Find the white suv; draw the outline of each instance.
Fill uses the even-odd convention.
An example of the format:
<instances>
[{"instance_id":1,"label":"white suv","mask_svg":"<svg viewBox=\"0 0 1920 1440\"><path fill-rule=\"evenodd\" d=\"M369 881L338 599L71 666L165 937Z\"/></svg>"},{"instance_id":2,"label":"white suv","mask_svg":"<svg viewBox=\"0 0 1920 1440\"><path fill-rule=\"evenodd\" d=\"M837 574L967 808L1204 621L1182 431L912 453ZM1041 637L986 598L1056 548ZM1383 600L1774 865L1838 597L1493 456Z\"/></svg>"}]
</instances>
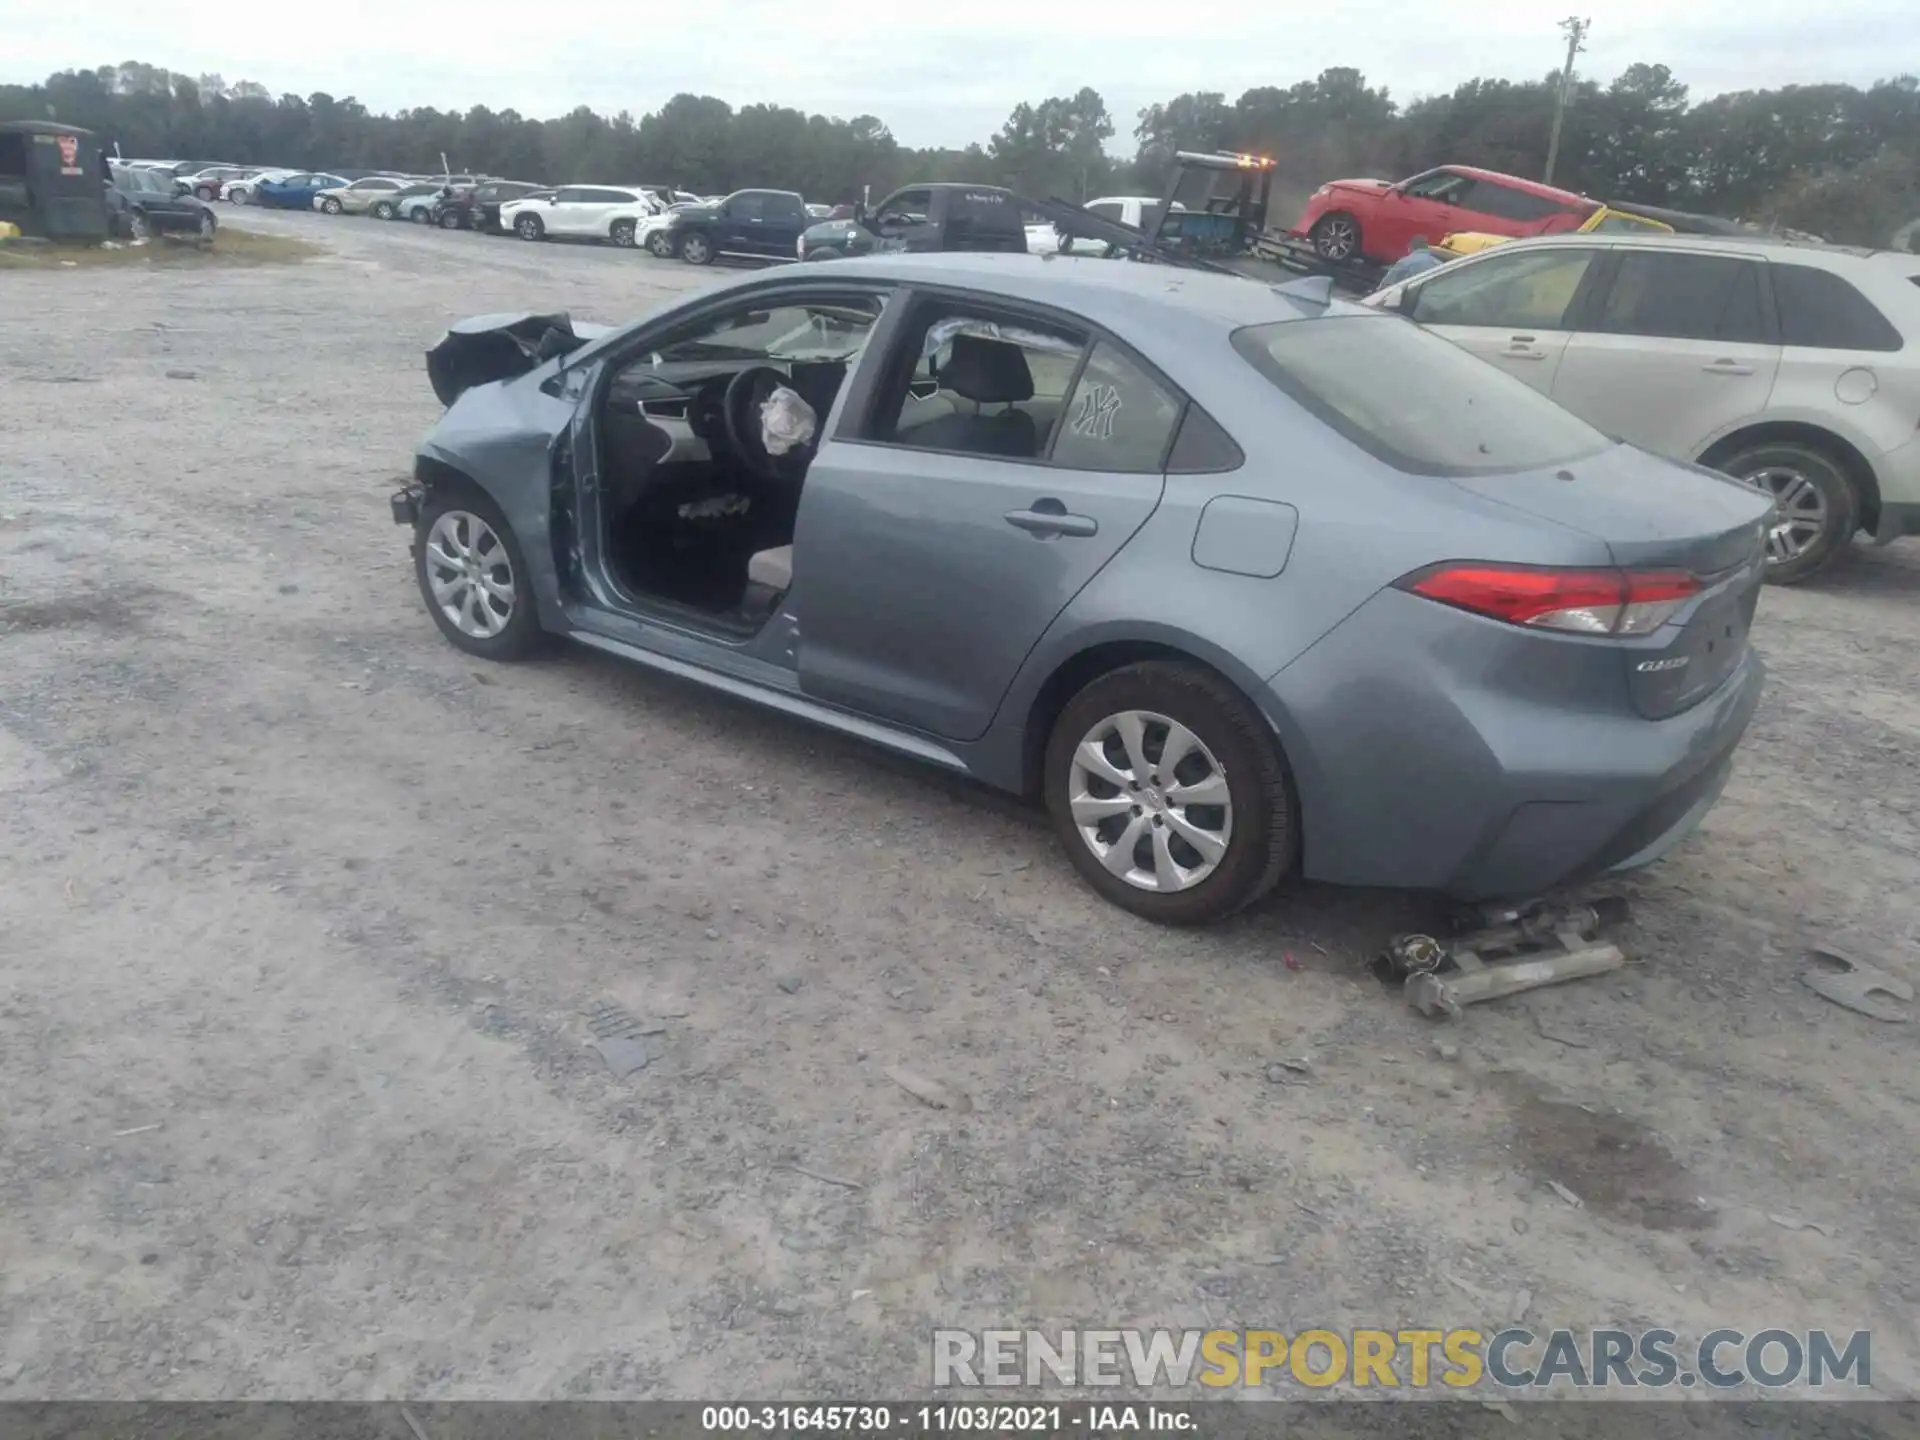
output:
<instances>
[{"instance_id":1,"label":"white suv","mask_svg":"<svg viewBox=\"0 0 1920 1440\"><path fill-rule=\"evenodd\" d=\"M1608 434L1666 456L1708 466L1772 490L1778 510L1769 545L1769 578L1784 583L1803 579L1836 557L1859 530L1883 544L1920 531L1920 256L1773 240L1595 233L1517 240L1437 268L1369 296L1366 303L1395 310L1532 385Z\"/></svg>"}]
</instances>

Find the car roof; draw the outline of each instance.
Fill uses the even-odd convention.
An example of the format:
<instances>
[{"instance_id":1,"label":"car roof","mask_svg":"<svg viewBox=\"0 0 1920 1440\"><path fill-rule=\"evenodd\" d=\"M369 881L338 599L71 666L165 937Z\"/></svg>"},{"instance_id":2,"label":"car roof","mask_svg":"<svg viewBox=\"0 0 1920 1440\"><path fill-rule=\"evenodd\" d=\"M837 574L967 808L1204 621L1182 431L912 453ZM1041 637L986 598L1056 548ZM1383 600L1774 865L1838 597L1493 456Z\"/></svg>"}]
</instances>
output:
<instances>
[{"instance_id":1,"label":"car roof","mask_svg":"<svg viewBox=\"0 0 1920 1440\"><path fill-rule=\"evenodd\" d=\"M1229 328L1342 314L1361 316L1379 312L1337 297L1323 304L1261 281L1236 275L1092 257L944 252L843 258L833 263L833 277L869 277L907 284L948 285L1003 296L1010 301L1059 306L1116 329L1129 331L1155 312L1217 322Z\"/></svg>"},{"instance_id":2,"label":"car roof","mask_svg":"<svg viewBox=\"0 0 1920 1440\"><path fill-rule=\"evenodd\" d=\"M1850 246L1772 235L1762 232L1734 235L1697 235L1650 232L1570 233L1511 240L1482 253L1487 254L1552 245L1604 245L1617 248L1655 248L1665 250L1693 250L1709 253L1744 253L1756 250L1790 252L1798 258L1821 255L1859 259L1886 257L1909 261L1915 258L1893 249Z\"/></svg>"}]
</instances>

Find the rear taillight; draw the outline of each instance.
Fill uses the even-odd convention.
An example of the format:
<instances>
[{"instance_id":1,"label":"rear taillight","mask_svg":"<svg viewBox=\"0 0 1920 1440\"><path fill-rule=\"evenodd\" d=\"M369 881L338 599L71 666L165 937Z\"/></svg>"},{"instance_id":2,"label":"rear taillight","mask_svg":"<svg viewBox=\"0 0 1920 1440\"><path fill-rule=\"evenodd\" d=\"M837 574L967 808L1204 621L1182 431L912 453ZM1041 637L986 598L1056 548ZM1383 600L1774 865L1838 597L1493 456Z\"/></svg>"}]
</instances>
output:
<instances>
[{"instance_id":1,"label":"rear taillight","mask_svg":"<svg viewBox=\"0 0 1920 1440\"><path fill-rule=\"evenodd\" d=\"M1685 571L1638 571L1593 568L1561 569L1469 562L1448 562L1415 573L1398 582L1401 588L1429 599L1511 624L1583 634L1628 636L1649 634L1671 619L1701 588L1701 581Z\"/></svg>"}]
</instances>

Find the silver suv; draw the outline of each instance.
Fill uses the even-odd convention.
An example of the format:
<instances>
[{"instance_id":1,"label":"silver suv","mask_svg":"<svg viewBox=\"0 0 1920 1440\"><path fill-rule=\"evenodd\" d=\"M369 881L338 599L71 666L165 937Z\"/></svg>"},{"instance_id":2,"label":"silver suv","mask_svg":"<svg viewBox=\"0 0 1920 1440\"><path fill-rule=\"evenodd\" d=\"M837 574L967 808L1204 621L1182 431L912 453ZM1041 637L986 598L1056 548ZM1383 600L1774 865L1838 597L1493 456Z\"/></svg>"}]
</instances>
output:
<instances>
[{"instance_id":1,"label":"silver suv","mask_svg":"<svg viewBox=\"0 0 1920 1440\"><path fill-rule=\"evenodd\" d=\"M1368 297L1367 303L1396 310L1527 383L1607 433L1665 456L1706 465L1771 490L1777 506L1769 544L1769 579L1784 583L1806 578L1836 557L1859 530L1881 544L1920 532L1920 256L1754 238L1577 234L1515 241L1445 265Z\"/></svg>"}]
</instances>

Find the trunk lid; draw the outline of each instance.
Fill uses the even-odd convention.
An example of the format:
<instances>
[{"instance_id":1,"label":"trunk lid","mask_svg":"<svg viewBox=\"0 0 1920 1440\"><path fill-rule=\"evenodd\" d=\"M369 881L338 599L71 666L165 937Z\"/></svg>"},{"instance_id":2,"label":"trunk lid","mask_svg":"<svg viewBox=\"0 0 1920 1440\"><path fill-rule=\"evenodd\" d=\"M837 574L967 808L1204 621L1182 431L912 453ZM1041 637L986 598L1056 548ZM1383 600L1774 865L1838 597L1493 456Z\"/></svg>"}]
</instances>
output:
<instances>
[{"instance_id":1,"label":"trunk lid","mask_svg":"<svg viewBox=\"0 0 1920 1440\"><path fill-rule=\"evenodd\" d=\"M1771 501L1751 488L1705 469L1662 459L1626 446L1619 446L1556 470L1457 478L1453 483L1471 492L1603 540L1617 565L1631 571L1685 570L1701 581L1702 590L1670 621L1652 634L1619 641L1630 698L1637 711L1652 720L1677 714L1707 697L1741 664L1765 571L1765 523L1772 513Z\"/></svg>"}]
</instances>

